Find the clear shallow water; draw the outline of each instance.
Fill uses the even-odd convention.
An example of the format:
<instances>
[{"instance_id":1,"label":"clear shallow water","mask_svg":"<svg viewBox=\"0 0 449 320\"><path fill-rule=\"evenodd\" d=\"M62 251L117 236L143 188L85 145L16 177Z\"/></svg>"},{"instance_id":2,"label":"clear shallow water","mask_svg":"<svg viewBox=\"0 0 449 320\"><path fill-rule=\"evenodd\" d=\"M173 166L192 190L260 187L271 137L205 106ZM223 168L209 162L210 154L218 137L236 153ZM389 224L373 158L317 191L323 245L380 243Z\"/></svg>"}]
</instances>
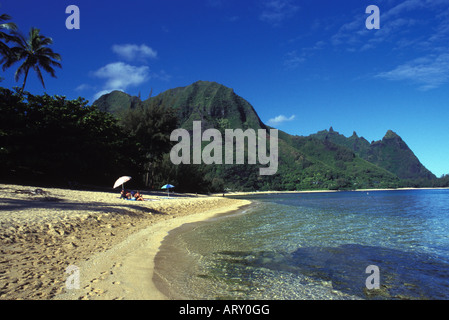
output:
<instances>
[{"instance_id":1,"label":"clear shallow water","mask_svg":"<svg viewBox=\"0 0 449 320\"><path fill-rule=\"evenodd\" d=\"M385 191L258 195L248 197L254 204L236 213L200 223L186 225L172 232L164 241L156 260L156 279L165 293L177 299L449 299L449 190L415 190L411 191ZM368 290L364 284L369 274L364 272L368 265L377 265L380 271L380 290Z\"/></svg>"}]
</instances>

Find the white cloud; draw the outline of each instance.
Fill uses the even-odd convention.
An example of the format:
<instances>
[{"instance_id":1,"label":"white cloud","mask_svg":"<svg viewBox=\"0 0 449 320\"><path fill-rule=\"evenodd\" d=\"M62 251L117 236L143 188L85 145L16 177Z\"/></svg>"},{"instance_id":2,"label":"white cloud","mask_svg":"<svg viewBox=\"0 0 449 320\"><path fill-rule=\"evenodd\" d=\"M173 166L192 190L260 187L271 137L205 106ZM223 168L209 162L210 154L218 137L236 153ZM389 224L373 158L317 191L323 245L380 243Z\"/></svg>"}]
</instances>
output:
<instances>
[{"instance_id":1,"label":"white cloud","mask_svg":"<svg viewBox=\"0 0 449 320\"><path fill-rule=\"evenodd\" d=\"M112 51L120 56L120 57L129 61L139 60L140 61L144 61L149 58L153 59L157 57L157 52L153 49L144 44L140 45L132 44L124 44L120 45L112 45Z\"/></svg>"},{"instance_id":2,"label":"white cloud","mask_svg":"<svg viewBox=\"0 0 449 320\"><path fill-rule=\"evenodd\" d=\"M269 119L267 123L270 125L274 126L282 124L284 122L291 121L295 119L295 115L293 115L289 117L287 117L283 115L279 115L274 118L270 119Z\"/></svg>"},{"instance_id":3,"label":"white cloud","mask_svg":"<svg viewBox=\"0 0 449 320\"><path fill-rule=\"evenodd\" d=\"M161 71L157 73L153 73L151 76L152 79L156 79L167 82L168 81L170 80L172 76L165 71L166 70L161 70Z\"/></svg>"},{"instance_id":4,"label":"white cloud","mask_svg":"<svg viewBox=\"0 0 449 320\"><path fill-rule=\"evenodd\" d=\"M388 19L392 17L402 15L406 12L409 12L415 10L429 9L430 10L441 10L441 6L447 6L447 0L406 0L393 7L383 14L384 18Z\"/></svg>"},{"instance_id":5,"label":"white cloud","mask_svg":"<svg viewBox=\"0 0 449 320\"><path fill-rule=\"evenodd\" d=\"M74 89L77 91L83 91L93 89L93 87L91 85L83 83L84 84L81 84L77 87Z\"/></svg>"},{"instance_id":6,"label":"white cloud","mask_svg":"<svg viewBox=\"0 0 449 320\"><path fill-rule=\"evenodd\" d=\"M336 46L343 44L347 45L348 44L352 44L359 41L359 36L358 31L364 31L365 26L364 21L365 23L365 17L361 15L357 15L353 21L344 24L339 28L338 32L331 37L331 43Z\"/></svg>"},{"instance_id":7,"label":"white cloud","mask_svg":"<svg viewBox=\"0 0 449 320\"><path fill-rule=\"evenodd\" d=\"M273 25L278 25L285 20L291 18L299 9L299 7L293 4L291 0L267 0L262 3L264 8L262 12L259 17L261 21L267 22Z\"/></svg>"},{"instance_id":8,"label":"white cloud","mask_svg":"<svg viewBox=\"0 0 449 320\"><path fill-rule=\"evenodd\" d=\"M148 80L150 76L148 66L142 66L138 67L134 66L121 62L116 62L114 63L110 63L103 67L92 73L94 77L106 80L103 90L95 95L97 97L101 93L106 93L110 92L114 90L119 90L124 91L130 86L136 86L141 84Z\"/></svg>"},{"instance_id":9,"label":"white cloud","mask_svg":"<svg viewBox=\"0 0 449 320\"><path fill-rule=\"evenodd\" d=\"M284 65L286 69L291 70L295 69L305 62L307 57L311 56L314 52L321 50L325 47L326 43L325 42L320 40L316 42L313 46L309 47L303 47L299 53L295 50L288 52L287 53L284 58Z\"/></svg>"},{"instance_id":10,"label":"white cloud","mask_svg":"<svg viewBox=\"0 0 449 320\"><path fill-rule=\"evenodd\" d=\"M445 53L437 56L431 55L413 60L401 65L390 71L379 73L374 77L395 81L411 81L420 85L419 89L424 91L436 88L448 82L449 82L449 53Z\"/></svg>"},{"instance_id":11,"label":"white cloud","mask_svg":"<svg viewBox=\"0 0 449 320\"><path fill-rule=\"evenodd\" d=\"M296 50L295 50L287 53L284 60L284 66L288 69L290 70L295 69L306 60L305 59L303 52L302 54L298 54Z\"/></svg>"}]
</instances>

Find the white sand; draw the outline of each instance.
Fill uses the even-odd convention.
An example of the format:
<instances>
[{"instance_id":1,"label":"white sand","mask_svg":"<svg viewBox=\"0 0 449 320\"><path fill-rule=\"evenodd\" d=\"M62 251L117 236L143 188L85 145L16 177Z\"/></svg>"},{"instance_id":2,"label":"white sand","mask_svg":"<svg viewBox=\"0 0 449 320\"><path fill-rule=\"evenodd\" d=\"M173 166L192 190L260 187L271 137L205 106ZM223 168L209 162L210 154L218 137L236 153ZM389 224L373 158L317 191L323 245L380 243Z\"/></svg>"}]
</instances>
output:
<instances>
[{"instance_id":1,"label":"white sand","mask_svg":"<svg viewBox=\"0 0 449 320\"><path fill-rule=\"evenodd\" d=\"M119 199L117 191L107 192L94 192L70 190L54 188L42 188L47 194L35 194L27 191L33 191L40 186L21 186L0 184L0 299L166 299L156 288L152 281L154 258L162 241L169 231L185 223L203 220L220 213L234 210L243 205L249 204L249 201L207 196L192 196L167 199L163 196L143 196L156 201L128 201ZM67 289L66 282L70 275L64 271L70 266L77 266L80 277L80 289Z\"/></svg>"},{"instance_id":2,"label":"white sand","mask_svg":"<svg viewBox=\"0 0 449 320\"><path fill-rule=\"evenodd\" d=\"M56 299L84 299L88 298L99 299L129 299L136 300L147 299L154 300L167 298L157 289L152 280L154 268L154 259L164 238L168 235L169 231L179 227L184 224L205 220L223 212L236 210L243 205L249 204L249 201L243 200L233 205L210 210L197 214L184 216L159 222L130 236L126 240L107 251L96 255L86 263L79 266L81 277L81 290L72 290L67 294L57 296Z\"/></svg>"}]
</instances>

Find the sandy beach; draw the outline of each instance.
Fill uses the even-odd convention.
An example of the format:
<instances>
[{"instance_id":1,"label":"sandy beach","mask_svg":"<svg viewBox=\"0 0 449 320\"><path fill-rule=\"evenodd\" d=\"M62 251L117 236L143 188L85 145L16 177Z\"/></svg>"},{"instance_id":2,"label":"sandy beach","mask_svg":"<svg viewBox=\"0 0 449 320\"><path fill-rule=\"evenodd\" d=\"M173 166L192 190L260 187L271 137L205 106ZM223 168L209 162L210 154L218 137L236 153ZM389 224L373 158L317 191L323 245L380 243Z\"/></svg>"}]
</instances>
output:
<instances>
[{"instance_id":1,"label":"sandy beach","mask_svg":"<svg viewBox=\"0 0 449 320\"><path fill-rule=\"evenodd\" d=\"M0 184L0 299L89 299L111 300L116 299L167 299L164 295L157 290L152 281L154 258L162 241L169 231L187 223L205 220L219 214L235 210L251 202L245 200L238 200L215 196L177 195L168 199L163 195L144 195L145 201L129 201L120 199L117 189L110 192L72 190L34 186L27 186ZM73 280L76 274L79 281L71 282L71 286L67 287L67 279ZM78 288L72 284L80 284Z\"/></svg>"}]
</instances>

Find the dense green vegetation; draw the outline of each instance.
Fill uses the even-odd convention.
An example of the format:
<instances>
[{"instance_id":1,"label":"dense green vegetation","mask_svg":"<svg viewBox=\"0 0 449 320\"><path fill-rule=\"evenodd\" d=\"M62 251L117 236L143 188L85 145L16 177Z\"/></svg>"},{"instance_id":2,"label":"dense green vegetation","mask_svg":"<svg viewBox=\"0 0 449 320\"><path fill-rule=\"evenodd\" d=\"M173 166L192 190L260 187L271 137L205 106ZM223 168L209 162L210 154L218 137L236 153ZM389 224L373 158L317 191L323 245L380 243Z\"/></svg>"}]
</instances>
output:
<instances>
[{"instance_id":1,"label":"dense green vegetation","mask_svg":"<svg viewBox=\"0 0 449 320\"><path fill-rule=\"evenodd\" d=\"M170 140L170 134L174 129L178 128L178 119L173 109L153 103L145 105L141 103L135 103L132 108L127 109L118 120L123 132L123 136L130 138L133 147L137 149L137 153L141 159L137 166L144 174L143 181L145 185L154 187L159 185L161 186L170 182L166 178L161 169L163 167L164 155L170 151L173 144Z\"/></svg>"},{"instance_id":2,"label":"dense green vegetation","mask_svg":"<svg viewBox=\"0 0 449 320\"><path fill-rule=\"evenodd\" d=\"M133 159L139 158L136 152L130 147L130 143L123 136L121 129L112 115L100 111L95 107L89 107L84 99L68 100L59 96L36 96L26 92L20 93L14 92L7 89L0 89L0 111L2 115L0 122L0 152L2 177L7 180L14 181L28 181L55 182L62 184L71 181L80 181L94 183L103 183L122 173L125 168L133 166ZM132 153L133 157L128 157L126 153Z\"/></svg>"},{"instance_id":3,"label":"dense green vegetation","mask_svg":"<svg viewBox=\"0 0 449 320\"><path fill-rule=\"evenodd\" d=\"M19 90L15 92L8 89L0 88L0 160L2 164L0 171L3 180L13 182L32 182L59 184L64 186L75 183L81 184L112 185L117 177L125 174L135 177L135 185L167 183L157 172L164 154L170 150L169 134L177 127L177 119L171 109L158 106L140 107L129 111L120 122L111 114L100 110L95 106L88 106L84 99L68 100L64 97L44 95L38 96Z\"/></svg>"}]
</instances>

